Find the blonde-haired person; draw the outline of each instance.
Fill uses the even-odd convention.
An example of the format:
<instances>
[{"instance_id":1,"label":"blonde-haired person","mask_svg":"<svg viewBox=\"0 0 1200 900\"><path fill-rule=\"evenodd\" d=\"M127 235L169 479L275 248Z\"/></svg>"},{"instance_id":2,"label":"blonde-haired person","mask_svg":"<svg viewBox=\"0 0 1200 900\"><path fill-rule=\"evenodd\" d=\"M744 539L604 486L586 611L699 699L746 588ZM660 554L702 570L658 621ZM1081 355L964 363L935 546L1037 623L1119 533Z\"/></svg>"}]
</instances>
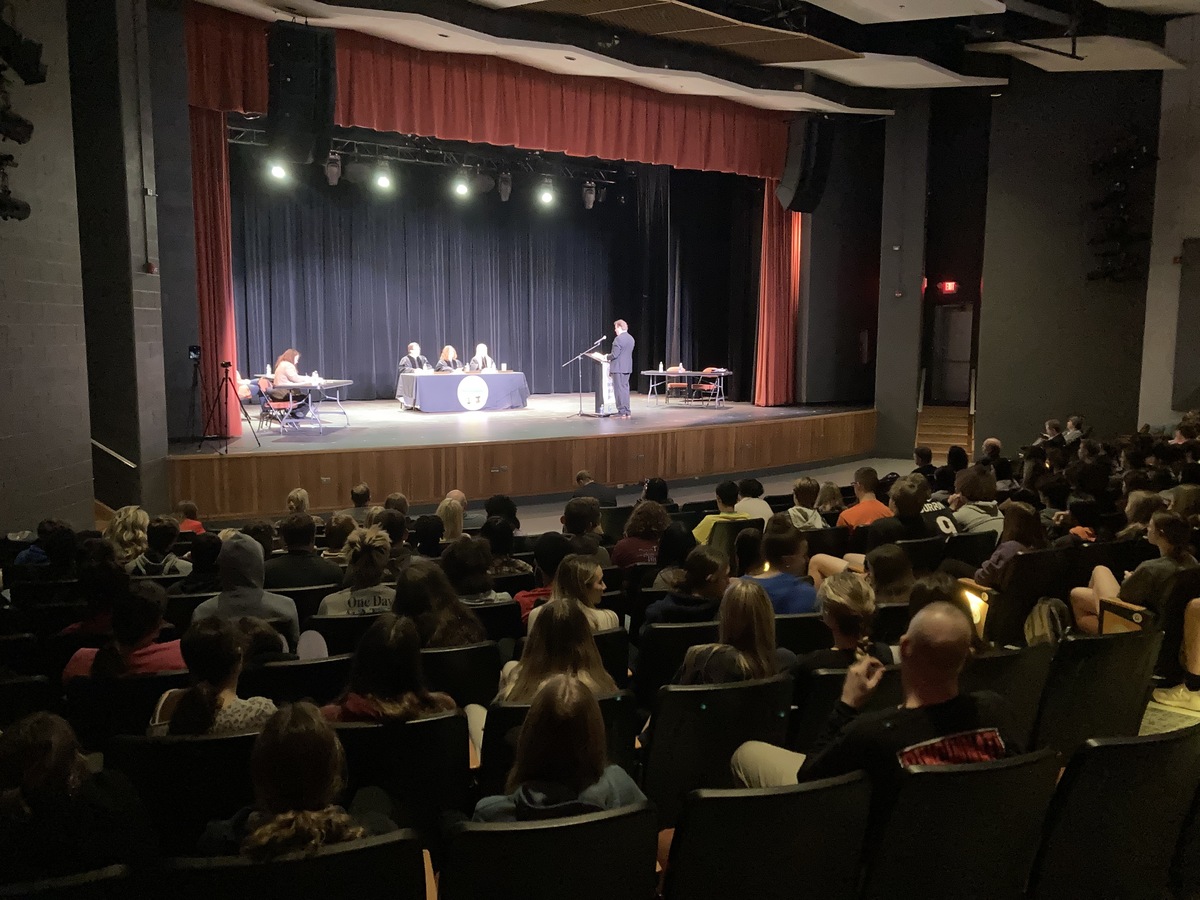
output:
<instances>
[{"instance_id":1,"label":"blonde-haired person","mask_svg":"<svg viewBox=\"0 0 1200 900\"><path fill-rule=\"evenodd\" d=\"M221 530L218 534L219 539L223 542L228 540L233 536L241 533L240 529L229 527Z\"/></svg>"},{"instance_id":2,"label":"blonde-haired person","mask_svg":"<svg viewBox=\"0 0 1200 900\"><path fill-rule=\"evenodd\" d=\"M287 509L289 513L308 513L310 501L309 495L306 489L298 487L290 491L287 497Z\"/></svg>"},{"instance_id":3,"label":"blonde-haired person","mask_svg":"<svg viewBox=\"0 0 1200 900\"><path fill-rule=\"evenodd\" d=\"M147 512L136 505L127 505L115 511L104 532L104 538L114 547L118 564L125 566L146 552L148 545L148 529L150 518Z\"/></svg>"},{"instance_id":4,"label":"blonde-haired person","mask_svg":"<svg viewBox=\"0 0 1200 900\"><path fill-rule=\"evenodd\" d=\"M530 704L541 687L552 676L562 674L572 675L588 686L598 696L606 696L617 692L616 684L604 667L587 618L580 604L570 599L557 599L544 604L537 618L530 623L529 634L519 661L507 663L502 674L501 688L495 700Z\"/></svg>"},{"instance_id":5,"label":"blonde-haired person","mask_svg":"<svg viewBox=\"0 0 1200 900\"><path fill-rule=\"evenodd\" d=\"M346 541L345 552L348 563L344 590L325 596L318 609L318 615L373 615L391 610L395 597L395 588L382 584L391 549L390 541L385 533L377 527L355 529Z\"/></svg>"},{"instance_id":6,"label":"blonde-haired person","mask_svg":"<svg viewBox=\"0 0 1200 900\"><path fill-rule=\"evenodd\" d=\"M790 650L776 647L775 612L771 601L763 587L749 578L733 581L722 599L718 615L718 641L735 648L746 658L751 678L768 678L788 669L795 663L796 657Z\"/></svg>"},{"instance_id":7,"label":"blonde-haired person","mask_svg":"<svg viewBox=\"0 0 1200 900\"><path fill-rule=\"evenodd\" d=\"M1124 510L1127 524L1115 537L1117 541L1145 539L1150 520L1155 513L1168 510L1168 501L1156 492L1145 490L1137 490L1130 493L1126 499Z\"/></svg>"},{"instance_id":8,"label":"blonde-haired person","mask_svg":"<svg viewBox=\"0 0 1200 900\"><path fill-rule=\"evenodd\" d=\"M436 515L443 521L444 529L442 541L448 543L460 539L464 533L464 511L462 505L456 500L447 497L437 506Z\"/></svg>"},{"instance_id":9,"label":"blonde-haired person","mask_svg":"<svg viewBox=\"0 0 1200 900\"><path fill-rule=\"evenodd\" d=\"M551 586L551 600L562 599L573 600L579 604L593 631L602 631L619 627L619 619L615 611L598 608L606 588L602 569L597 563L594 557L580 554L572 554L565 557L559 565ZM532 630L533 625L544 606L531 609L528 619L528 629Z\"/></svg>"},{"instance_id":10,"label":"blonde-haired person","mask_svg":"<svg viewBox=\"0 0 1200 900\"><path fill-rule=\"evenodd\" d=\"M820 668L846 669L863 656L870 656L889 666L895 661L889 646L871 639L871 629L876 609L875 593L869 581L851 572L843 572L828 576L817 593L817 608L833 637L833 648L812 651L799 657L792 670L798 677L803 677Z\"/></svg>"}]
</instances>

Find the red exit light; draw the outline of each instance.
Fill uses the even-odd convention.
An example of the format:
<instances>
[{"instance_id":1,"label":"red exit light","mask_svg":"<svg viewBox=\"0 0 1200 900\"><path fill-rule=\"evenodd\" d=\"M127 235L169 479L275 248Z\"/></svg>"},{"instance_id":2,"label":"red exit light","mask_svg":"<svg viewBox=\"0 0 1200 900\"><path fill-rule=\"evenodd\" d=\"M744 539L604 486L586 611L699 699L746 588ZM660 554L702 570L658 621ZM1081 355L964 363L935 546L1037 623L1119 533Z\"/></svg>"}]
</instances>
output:
<instances>
[{"instance_id":1,"label":"red exit light","mask_svg":"<svg viewBox=\"0 0 1200 900\"><path fill-rule=\"evenodd\" d=\"M943 294L953 294L957 293L959 285L956 281L942 281L937 284L938 290Z\"/></svg>"}]
</instances>

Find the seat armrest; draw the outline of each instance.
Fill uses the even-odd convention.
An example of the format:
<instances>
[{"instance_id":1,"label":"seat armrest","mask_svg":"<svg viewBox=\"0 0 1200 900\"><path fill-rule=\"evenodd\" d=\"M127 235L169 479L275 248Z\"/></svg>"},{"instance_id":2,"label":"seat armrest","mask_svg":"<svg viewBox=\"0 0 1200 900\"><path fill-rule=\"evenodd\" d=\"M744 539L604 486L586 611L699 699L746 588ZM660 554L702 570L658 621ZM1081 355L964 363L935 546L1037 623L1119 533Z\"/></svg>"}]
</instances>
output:
<instances>
[{"instance_id":1,"label":"seat armrest","mask_svg":"<svg viewBox=\"0 0 1200 900\"><path fill-rule=\"evenodd\" d=\"M1153 626L1155 618L1154 613L1145 607L1117 599L1101 598L1100 602L1100 633L1107 634L1144 630Z\"/></svg>"}]
</instances>

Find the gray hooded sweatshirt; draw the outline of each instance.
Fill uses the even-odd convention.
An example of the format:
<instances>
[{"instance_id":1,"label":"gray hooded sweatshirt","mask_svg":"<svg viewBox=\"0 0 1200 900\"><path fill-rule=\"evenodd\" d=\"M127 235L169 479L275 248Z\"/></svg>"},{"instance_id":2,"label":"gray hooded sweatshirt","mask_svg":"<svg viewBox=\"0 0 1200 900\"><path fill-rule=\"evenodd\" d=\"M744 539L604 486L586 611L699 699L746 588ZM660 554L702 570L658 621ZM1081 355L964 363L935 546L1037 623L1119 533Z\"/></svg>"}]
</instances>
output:
<instances>
[{"instance_id":1,"label":"gray hooded sweatshirt","mask_svg":"<svg viewBox=\"0 0 1200 900\"><path fill-rule=\"evenodd\" d=\"M264 578L264 562L262 546L255 540L239 532L224 541L217 559L217 565L222 589L220 593L197 606L192 616L193 622L212 617L226 618L257 617L270 620L288 620L284 633L293 651L299 640L299 624L295 602L288 597L264 591L262 587Z\"/></svg>"}]
</instances>

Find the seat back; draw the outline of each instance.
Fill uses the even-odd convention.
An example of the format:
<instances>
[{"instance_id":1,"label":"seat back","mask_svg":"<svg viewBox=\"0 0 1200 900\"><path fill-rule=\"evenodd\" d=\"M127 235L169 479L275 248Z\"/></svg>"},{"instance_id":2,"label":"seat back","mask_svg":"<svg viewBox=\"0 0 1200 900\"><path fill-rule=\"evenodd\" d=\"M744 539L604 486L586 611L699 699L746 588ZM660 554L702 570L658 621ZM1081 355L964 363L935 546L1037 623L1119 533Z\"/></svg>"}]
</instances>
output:
<instances>
[{"instance_id":1,"label":"seat back","mask_svg":"<svg viewBox=\"0 0 1200 900\"><path fill-rule=\"evenodd\" d=\"M624 534L624 528L633 510L633 506L617 506L615 507L600 507L601 518L600 523L603 533L614 541L619 540Z\"/></svg>"},{"instance_id":2,"label":"seat back","mask_svg":"<svg viewBox=\"0 0 1200 900\"><path fill-rule=\"evenodd\" d=\"M270 592L289 597L295 604L299 621L302 625L309 617L316 615L321 602L325 597L340 590L340 585L333 584L296 587L276 588Z\"/></svg>"},{"instance_id":3,"label":"seat back","mask_svg":"<svg viewBox=\"0 0 1200 900\"><path fill-rule=\"evenodd\" d=\"M763 498L769 505L774 513L785 512L794 505L794 498L792 494L785 494L781 495L768 495Z\"/></svg>"},{"instance_id":4,"label":"seat back","mask_svg":"<svg viewBox=\"0 0 1200 900\"><path fill-rule=\"evenodd\" d=\"M1017 650L1003 649L984 653L970 660L960 676L960 690L965 693L988 690L1005 697L1011 706L1014 732L1024 749L1033 749L1033 735L1040 703L1049 673L1055 649L1053 644L1044 643Z\"/></svg>"},{"instance_id":5,"label":"seat back","mask_svg":"<svg viewBox=\"0 0 1200 900\"><path fill-rule=\"evenodd\" d=\"M493 580L493 589L499 593L507 593L514 598L520 592L534 589L537 585L535 573L526 573L495 576Z\"/></svg>"},{"instance_id":6,"label":"seat back","mask_svg":"<svg viewBox=\"0 0 1200 900\"><path fill-rule=\"evenodd\" d=\"M44 676L17 676L0 679L0 732L30 714L43 710L58 710L60 698L57 683Z\"/></svg>"},{"instance_id":7,"label":"seat back","mask_svg":"<svg viewBox=\"0 0 1200 900\"><path fill-rule=\"evenodd\" d=\"M600 656L605 668L619 688L623 689L629 685L629 635L622 627L597 631L593 634Z\"/></svg>"},{"instance_id":8,"label":"seat back","mask_svg":"<svg viewBox=\"0 0 1200 900\"><path fill-rule=\"evenodd\" d=\"M128 879L130 874L129 866L114 865L105 868L73 875L39 880L34 882L14 883L0 886L0 898L38 898L42 900L118 900L131 895Z\"/></svg>"},{"instance_id":9,"label":"seat back","mask_svg":"<svg viewBox=\"0 0 1200 900\"><path fill-rule=\"evenodd\" d=\"M690 510L685 508L689 505L684 503L684 508L678 511L668 514L673 523L678 522L684 525L689 531L694 530L701 520L710 512L716 513L715 503L712 508Z\"/></svg>"},{"instance_id":10,"label":"seat back","mask_svg":"<svg viewBox=\"0 0 1200 900\"><path fill-rule=\"evenodd\" d=\"M200 594L178 594L168 595L167 602L163 617L165 621L171 624L182 634L190 625L194 611L201 604L216 595L212 593L202 593Z\"/></svg>"},{"instance_id":11,"label":"seat back","mask_svg":"<svg viewBox=\"0 0 1200 900\"><path fill-rule=\"evenodd\" d=\"M514 762L519 734L531 704L498 702L490 705L485 726L479 776L480 787L485 796L506 793L505 782ZM622 692L598 699L606 730L608 762L620 766L632 775L635 771L634 743L638 730L636 702L629 691Z\"/></svg>"},{"instance_id":12,"label":"seat back","mask_svg":"<svg viewBox=\"0 0 1200 900\"><path fill-rule=\"evenodd\" d=\"M1025 553L1014 557L1006 568L1006 583L998 593L990 599L985 626L985 637L996 644L1020 646L1025 644L1024 628L1025 620L1041 597L1053 597L1066 600L1070 569L1077 547L1067 547Z\"/></svg>"},{"instance_id":13,"label":"seat back","mask_svg":"<svg viewBox=\"0 0 1200 900\"><path fill-rule=\"evenodd\" d=\"M978 568L990 557L997 547L997 536L995 532L990 530L975 532L968 532L950 535L946 538L944 555L946 559L958 560Z\"/></svg>"},{"instance_id":14,"label":"seat back","mask_svg":"<svg viewBox=\"0 0 1200 900\"><path fill-rule=\"evenodd\" d=\"M323 846L313 855L294 854L266 862L253 862L244 857L172 859L155 878L155 885L164 895L183 900L222 898L276 898L312 896L316 893L327 900L360 900L367 897L385 897L397 900L424 900L426 894L425 871L420 840L415 832L406 829L378 836Z\"/></svg>"},{"instance_id":15,"label":"seat back","mask_svg":"<svg viewBox=\"0 0 1200 900\"><path fill-rule=\"evenodd\" d=\"M807 530L801 533L807 545L807 553L810 557L817 554L826 554L840 558L848 552L850 539L850 529L844 526Z\"/></svg>"},{"instance_id":16,"label":"seat back","mask_svg":"<svg viewBox=\"0 0 1200 900\"><path fill-rule=\"evenodd\" d=\"M183 579L184 574L176 574L144 575L131 577L131 582L135 583L151 584L155 584L163 588L164 591ZM183 553L183 550L178 550L179 553Z\"/></svg>"},{"instance_id":17,"label":"seat back","mask_svg":"<svg viewBox=\"0 0 1200 900\"><path fill-rule=\"evenodd\" d=\"M1137 631L1095 636L1072 636L1058 643L1042 697L1035 731L1034 746L1048 746L1067 757L1090 738L1134 736L1138 733L1149 696L1153 669L1163 637L1159 631Z\"/></svg>"},{"instance_id":18,"label":"seat back","mask_svg":"<svg viewBox=\"0 0 1200 900\"><path fill-rule=\"evenodd\" d=\"M81 601L79 582L73 579L62 580L37 577L13 581L9 587L12 604L19 609L50 604L74 603Z\"/></svg>"},{"instance_id":19,"label":"seat back","mask_svg":"<svg viewBox=\"0 0 1200 900\"><path fill-rule=\"evenodd\" d=\"M1200 782L1200 723L1184 729L1141 737L1090 740L1077 750L1063 774L1047 818L1043 841L1031 883L1031 896L1039 899L1071 896L1152 897L1167 896L1168 872L1179 835Z\"/></svg>"},{"instance_id":20,"label":"seat back","mask_svg":"<svg viewBox=\"0 0 1200 900\"><path fill-rule=\"evenodd\" d=\"M656 887L655 860L657 833L654 811L647 803L606 811L551 820L515 823L460 823L451 830L447 858L440 875L439 896L443 900L562 900L569 897L573 900L652 900Z\"/></svg>"},{"instance_id":21,"label":"seat back","mask_svg":"<svg viewBox=\"0 0 1200 900\"><path fill-rule=\"evenodd\" d=\"M264 696L279 704L308 700L320 705L331 702L343 693L349 677L352 659L351 655L344 654L321 659L292 660L266 663L246 669L239 679L238 692L241 697Z\"/></svg>"},{"instance_id":22,"label":"seat back","mask_svg":"<svg viewBox=\"0 0 1200 900\"><path fill-rule=\"evenodd\" d=\"M670 623L649 625L641 639L638 660L633 682L639 703L644 708L650 708L659 688L671 681L683 662L688 649L693 645L716 642L718 630L716 622L698 623Z\"/></svg>"},{"instance_id":23,"label":"seat back","mask_svg":"<svg viewBox=\"0 0 1200 900\"><path fill-rule=\"evenodd\" d=\"M761 532L765 526L764 519L758 518L757 519L727 520L721 520L714 523L709 537L708 544L726 555L731 561L734 557L735 543L738 535L742 530L756 529Z\"/></svg>"},{"instance_id":24,"label":"seat back","mask_svg":"<svg viewBox=\"0 0 1200 900\"><path fill-rule=\"evenodd\" d=\"M809 752L823 729L840 697L847 669L818 669L806 675L797 673L794 691L795 709L792 713L786 745L797 752ZM899 666L887 666L879 685L862 710L873 711L895 707L904 700Z\"/></svg>"},{"instance_id":25,"label":"seat back","mask_svg":"<svg viewBox=\"0 0 1200 900\"><path fill-rule=\"evenodd\" d=\"M1037 850L1041 826L1054 789L1058 765L1053 752L1043 751L1009 759L969 764L907 767L901 778L898 795L878 841L871 841L875 851L869 862L862 897L895 900L926 900L933 897L1021 898Z\"/></svg>"},{"instance_id":26,"label":"seat back","mask_svg":"<svg viewBox=\"0 0 1200 900\"><path fill-rule=\"evenodd\" d=\"M915 574L919 576L936 571L945 557L945 546L946 540L944 536L940 535L918 539L899 540L894 543L903 550L908 558Z\"/></svg>"},{"instance_id":27,"label":"seat back","mask_svg":"<svg viewBox=\"0 0 1200 900\"><path fill-rule=\"evenodd\" d=\"M421 661L426 684L431 691L439 691L449 694L461 708L471 704L487 706L497 694L500 679L501 659L499 647L493 640L456 647L421 649Z\"/></svg>"},{"instance_id":28,"label":"seat back","mask_svg":"<svg viewBox=\"0 0 1200 900\"><path fill-rule=\"evenodd\" d=\"M717 513L718 509L717 502L714 498L708 500L684 502L680 508L681 512Z\"/></svg>"},{"instance_id":29,"label":"seat back","mask_svg":"<svg viewBox=\"0 0 1200 900\"><path fill-rule=\"evenodd\" d=\"M791 675L785 675L733 684L684 686L670 685L660 688L657 705L651 718L642 787L657 807L660 828L673 827L687 793L698 788L730 788L735 786L730 764L731 756L743 742L757 740L782 746L786 737L793 687Z\"/></svg>"},{"instance_id":30,"label":"seat back","mask_svg":"<svg viewBox=\"0 0 1200 900\"><path fill-rule=\"evenodd\" d=\"M794 787L692 791L685 800L671 845L665 888L665 900L724 900L735 897L752 897L756 900L794 900L800 895L833 900L852 900L857 897L861 854L869 813L870 784L860 771L832 779L809 782Z\"/></svg>"},{"instance_id":31,"label":"seat back","mask_svg":"<svg viewBox=\"0 0 1200 900\"><path fill-rule=\"evenodd\" d=\"M514 600L488 603L474 604L468 606L482 623L490 641L520 638L526 632L521 617L519 604Z\"/></svg>"},{"instance_id":32,"label":"seat back","mask_svg":"<svg viewBox=\"0 0 1200 900\"><path fill-rule=\"evenodd\" d=\"M65 684L66 714L84 748L90 750L101 749L108 739L118 734L144 734L160 696L166 691L187 686L189 682L186 670L151 674L106 678L86 676L73 678Z\"/></svg>"},{"instance_id":33,"label":"seat back","mask_svg":"<svg viewBox=\"0 0 1200 900\"><path fill-rule=\"evenodd\" d=\"M1175 684L1183 679L1184 672L1180 659L1180 651L1184 634L1185 611L1188 603L1200 595L1200 567L1177 572L1173 580L1169 592L1161 610L1151 610L1163 633L1163 640L1156 664L1156 673Z\"/></svg>"},{"instance_id":34,"label":"seat back","mask_svg":"<svg viewBox=\"0 0 1200 900\"><path fill-rule=\"evenodd\" d=\"M432 839L438 834L441 813L450 810L468 811L467 800L470 773L468 751L469 742L466 718L460 710L407 722L390 722L382 724L339 724L335 728L346 752L348 779L347 798L361 787L372 785L382 788L392 800L392 820L400 826L417 828L426 837Z\"/></svg>"},{"instance_id":35,"label":"seat back","mask_svg":"<svg viewBox=\"0 0 1200 900\"><path fill-rule=\"evenodd\" d=\"M7 673L30 676L41 673L41 661L37 636L31 633L0 634L0 677Z\"/></svg>"},{"instance_id":36,"label":"seat back","mask_svg":"<svg viewBox=\"0 0 1200 900\"><path fill-rule=\"evenodd\" d=\"M1071 586L1087 586L1095 566L1106 566L1122 581L1124 571L1133 571L1142 562L1159 556L1159 550L1147 540L1143 539L1086 543L1077 548L1071 575Z\"/></svg>"},{"instance_id":37,"label":"seat back","mask_svg":"<svg viewBox=\"0 0 1200 900\"><path fill-rule=\"evenodd\" d=\"M781 614L775 617L776 641L777 646L785 648L799 655L832 646L832 634L820 613Z\"/></svg>"},{"instance_id":38,"label":"seat back","mask_svg":"<svg viewBox=\"0 0 1200 900\"><path fill-rule=\"evenodd\" d=\"M331 655L352 653L356 650L359 640L380 616L376 615L311 615L304 624L305 630L311 630L321 634Z\"/></svg>"},{"instance_id":39,"label":"seat back","mask_svg":"<svg viewBox=\"0 0 1200 900\"><path fill-rule=\"evenodd\" d=\"M199 838L209 821L227 818L255 801L249 763L256 734L212 736L168 736L154 737L126 735L113 738L105 750L105 767L122 773L132 782L161 841L163 854L186 855L194 852Z\"/></svg>"}]
</instances>

